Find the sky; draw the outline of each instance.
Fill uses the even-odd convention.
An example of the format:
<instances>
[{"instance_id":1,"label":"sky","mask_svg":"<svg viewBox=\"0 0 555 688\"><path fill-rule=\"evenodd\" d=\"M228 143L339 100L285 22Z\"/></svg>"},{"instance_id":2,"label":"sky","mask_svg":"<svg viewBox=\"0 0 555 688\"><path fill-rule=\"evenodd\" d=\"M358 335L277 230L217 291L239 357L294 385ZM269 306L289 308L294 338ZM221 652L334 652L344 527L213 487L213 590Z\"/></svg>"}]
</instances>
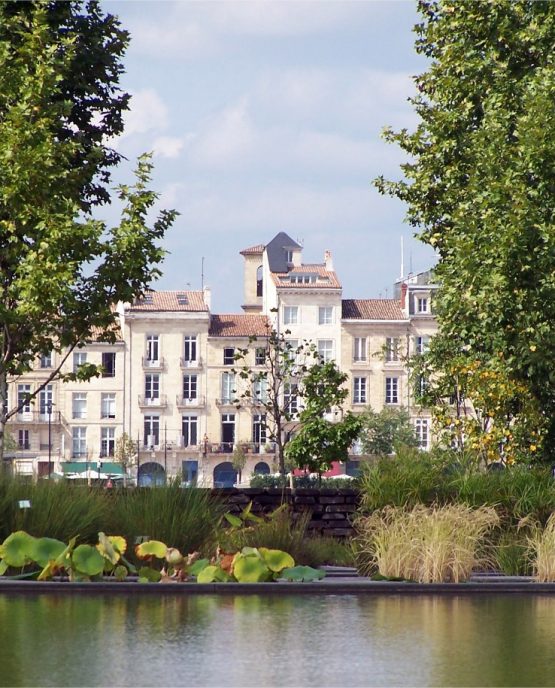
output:
<instances>
[{"instance_id":1,"label":"sky","mask_svg":"<svg viewBox=\"0 0 555 688\"><path fill-rule=\"evenodd\" d=\"M401 178L400 163L406 158L398 148L381 140L383 126L414 129L418 120L407 100L415 92L411 77L426 70L426 61L415 53L413 27L418 21L415 1L233 1L116 0L102 3L103 10L117 15L131 35L120 86L133 95L124 133L113 145L127 158L115 181L127 181L135 159L144 151L152 151L155 166L152 185L159 194L158 208L174 208L181 213L163 241L168 254L154 288L162 290L200 289L203 284L211 287L213 312L238 312L243 301L243 259L238 252L250 246L267 243L281 230L303 245L303 262L323 262L324 250L330 249L343 289L343 298L391 298L393 282L400 276L401 236L404 244L405 272L426 270L434 264L434 252L414 238L414 229L403 222L406 209L398 199L381 196L371 182L376 177Z\"/></svg>"}]
</instances>

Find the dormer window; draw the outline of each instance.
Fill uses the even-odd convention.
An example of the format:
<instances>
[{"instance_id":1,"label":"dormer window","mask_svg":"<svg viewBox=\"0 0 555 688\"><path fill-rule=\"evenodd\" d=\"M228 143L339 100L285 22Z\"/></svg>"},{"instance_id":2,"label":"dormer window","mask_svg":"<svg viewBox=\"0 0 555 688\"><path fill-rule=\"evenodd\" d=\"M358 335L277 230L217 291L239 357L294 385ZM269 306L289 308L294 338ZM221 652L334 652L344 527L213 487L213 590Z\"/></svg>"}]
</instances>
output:
<instances>
[{"instance_id":1,"label":"dormer window","mask_svg":"<svg viewBox=\"0 0 555 688\"><path fill-rule=\"evenodd\" d=\"M316 282L316 275L298 274L294 274L296 275L291 275L289 279L292 284L310 284Z\"/></svg>"},{"instance_id":2,"label":"dormer window","mask_svg":"<svg viewBox=\"0 0 555 688\"><path fill-rule=\"evenodd\" d=\"M288 249L285 250L286 258L286 262L289 263L293 263L293 251Z\"/></svg>"},{"instance_id":3,"label":"dormer window","mask_svg":"<svg viewBox=\"0 0 555 688\"><path fill-rule=\"evenodd\" d=\"M188 296L184 293L178 293L177 295L177 299L178 305L182 305L183 306L188 305L189 301L188 300Z\"/></svg>"},{"instance_id":4,"label":"dormer window","mask_svg":"<svg viewBox=\"0 0 555 688\"><path fill-rule=\"evenodd\" d=\"M429 313L429 301L427 297L416 297L416 309L417 313Z\"/></svg>"}]
</instances>

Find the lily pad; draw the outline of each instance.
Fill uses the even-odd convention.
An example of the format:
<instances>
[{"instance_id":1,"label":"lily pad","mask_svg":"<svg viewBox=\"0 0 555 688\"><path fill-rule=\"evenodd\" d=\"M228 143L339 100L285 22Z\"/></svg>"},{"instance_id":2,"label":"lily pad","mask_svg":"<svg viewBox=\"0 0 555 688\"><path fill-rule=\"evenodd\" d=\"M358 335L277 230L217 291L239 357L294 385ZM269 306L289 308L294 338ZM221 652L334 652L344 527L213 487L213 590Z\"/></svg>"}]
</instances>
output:
<instances>
[{"instance_id":1,"label":"lily pad","mask_svg":"<svg viewBox=\"0 0 555 688\"><path fill-rule=\"evenodd\" d=\"M218 566L213 565L209 565L204 568L198 573L197 578L197 583L230 582L228 581L234 580L224 571Z\"/></svg>"},{"instance_id":2,"label":"lily pad","mask_svg":"<svg viewBox=\"0 0 555 688\"><path fill-rule=\"evenodd\" d=\"M96 546L96 548L100 553L104 557L112 564L115 565L120 559L122 554L125 552L127 544L125 538L118 536L107 536L102 532L98 533L99 542Z\"/></svg>"},{"instance_id":3,"label":"lily pad","mask_svg":"<svg viewBox=\"0 0 555 688\"><path fill-rule=\"evenodd\" d=\"M234 560L233 574L239 583L249 583L266 582L272 578L272 574L269 568L263 560L258 555L247 555L239 554Z\"/></svg>"},{"instance_id":4,"label":"lily pad","mask_svg":"<svg viewBox=\"0 0 555 688\"><path fill-rule=\"evenodd\" d=\"M287 568L292 568L295 566L295 562L292 556L285 552L280 550L264 548L260 546L259 551L269 569L277 574Z\"/></svg>"},{"instance_id":5,"label":"lily pad","mask_svg":"<svg viewBox=\"0 0 555 688\"><path fill-rule=\"evenodd\" d=\"M72 556L72 569L74 569L76 573L88 576L93 576L102 573L104 566L104 557L100 554L96 548L90 545L83 544L74 549Z\"/></svg>"},{"instance_id":6,"label":"lily pad","mask_svg":"<svg viewBox=\"0 0 555 688\"><path fill-rule=\"evenodd\" d=\"M114 570L114 575L115 579L121 582L121 581L125 580L128 574L128 571L126 567L122 565L117 565Z\"/></svg>"},{"instance_id":7,"label":"lily pad","mask_svg":"<svg viewBox=\"0 0 555 688\"><path fill-rule=\"evenodd\" d=\"M161 573L154 569L145 566L140 568L138 572L139 582L153 582L155 583L161 581Z\"/></svg>"},{"instance_id":8,"label":"lily pad","mask_svg":"<svg viewBox=\"0 0 555 688\"><path fill-rule=\"evenodd\" d=\"M153 557L153 556L162 560L166 555L167 547L164 543L154 540L150 540L136 546L135 551L136 555L141 559L145 559Z\"/></svg>"},{"instance_id":9,"label":"lily pad","mask_svg":"<svg viewBox=\"0 0 555 688\"><path fill-rule=\"evenodd\" d=\"M209 565L209 559L199 559L193 563L188 569L188 574L194 576L198 576L201 571Z\"/></svg>"},{"instance_id":10,"label":"lily pad","mask_svg":"<svg viewBox=\"0 0 555 688\"><path fill-rule=\"evenodd\" d=\"M55 561L63 552L67 546L64 542L56 539L45 537L35 539L35 540L30 543L29 552L30 558L40 566L44 567L51 561Z\"/></svg>"},{"instance_id":11,"label":"lily pad","mask_svg":"<svg viewBox=\"0 0 555 688\"><path fill-rule=\"evenodd\" d=\"M0 560L0 576L2 576L7 570L9 568L7 562L6 564L5 560Z\"/></svg>"},{"instance_id":12,"label":"lily pad","mask_svg":"<svg viewBox=\"0 0 555 688\"><path fill-rule=\"evenodd\" d=\"M29 552L31 546L35 538L24 531L16 531L8 536L4 541L0 547L0 554L8 566L21 568L31 560Z\"/></svg>"},{"instance_id":13,"label":"lily pad","mask_svg":"<svg viewBox=\"0 0 555 688\"><path fill-rule=\"evenodd\" d=\"M325 577L325 571L319 569L315 569L309 566L298 566L289 568L282 571L280 579L295 582L310 582L320 580Z\"/></svg>"}]
</instances>

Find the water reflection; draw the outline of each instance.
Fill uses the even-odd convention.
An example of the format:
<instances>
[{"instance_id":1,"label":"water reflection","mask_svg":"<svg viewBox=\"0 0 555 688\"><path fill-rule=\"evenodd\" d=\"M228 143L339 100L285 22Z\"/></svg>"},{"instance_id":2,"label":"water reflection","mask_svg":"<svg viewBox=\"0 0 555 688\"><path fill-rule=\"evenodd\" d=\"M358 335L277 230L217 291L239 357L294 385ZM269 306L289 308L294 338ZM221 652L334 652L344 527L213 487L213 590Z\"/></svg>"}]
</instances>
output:
<instances>
[{"instance_id":1,"label":"water reflection","mask_svg":"<svg viewBox=\"0 0 555 688\"><path fill-rule=\"evenodd\" d=\"M0 595L0 685L19 686L502 686L551 686L555 677L555 599L548 596L465 596L455 597L275 596L169 596L154 597L38 596Z\"/></svg>"}]
</instances>

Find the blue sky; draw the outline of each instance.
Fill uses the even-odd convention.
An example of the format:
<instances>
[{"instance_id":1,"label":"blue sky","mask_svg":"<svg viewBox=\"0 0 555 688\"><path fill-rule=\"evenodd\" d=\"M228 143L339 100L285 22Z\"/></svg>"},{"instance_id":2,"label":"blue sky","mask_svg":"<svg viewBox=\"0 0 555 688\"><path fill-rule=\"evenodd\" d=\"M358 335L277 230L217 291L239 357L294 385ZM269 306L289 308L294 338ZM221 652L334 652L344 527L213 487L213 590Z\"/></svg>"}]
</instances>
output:
<instances>
[{"instance_id":1,"label":"blue sky","mask_svg":"<svg viewBox=\"0 0 555 688\"><path fill-rule=\"evenodd\" d=\"M322 262L324 249L331 249L345 298L373 298L390 296L400 269L400 238L404 236L405 266L419 272L434 263L433 251L412 238L413 230L403 222L405 208L398 200L378 195L371 182L379 174L398 179L402 153L379 139L383 126L414 128L417 120L406 99L413 93L412 76L425 70L425 61L414 53L412 26L418 21L414 1L267 2L190 2L121 0L102 3L105 10L118 15L132 36L121 85L133 95L124 135L114 145L132 162L142 151L154 151L154 187L160 194L160 207L176 208L181 214L163 244L169 253L163 265L163 276L154 286L158 289L198 289L201 285L201 265L204 257L204 283L212 287L214 311L237 312L242 302L242 248L268 241L281 230L304 245L304 262Z\"/></svg>"}]
</instances>

